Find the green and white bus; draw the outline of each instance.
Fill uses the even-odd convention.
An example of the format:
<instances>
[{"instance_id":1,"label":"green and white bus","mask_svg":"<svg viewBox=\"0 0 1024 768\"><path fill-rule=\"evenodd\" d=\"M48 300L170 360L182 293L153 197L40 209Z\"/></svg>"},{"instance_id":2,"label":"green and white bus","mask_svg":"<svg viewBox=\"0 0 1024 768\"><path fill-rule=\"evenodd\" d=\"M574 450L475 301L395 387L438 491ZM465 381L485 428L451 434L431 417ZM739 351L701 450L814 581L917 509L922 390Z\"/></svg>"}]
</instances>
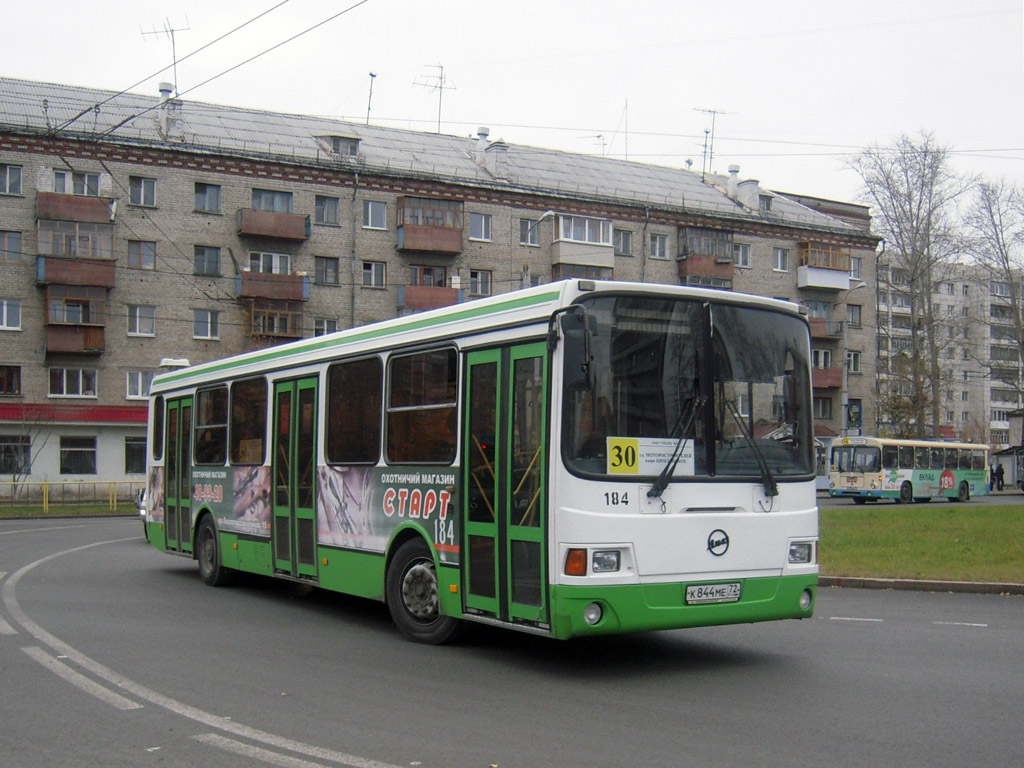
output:
<instances>
[{"instance_id":1,"label":"green and white bus","mask_svg":"<svg viewBox=\"0 0 1024 768\"><path fill-rule=\"evenodd\" d=\"M290 580L386 602L398 629L414 641L443 643L469 620L565 639L572 636L810 617L816 597L818 538L808 325L794 303L727 292L658 285L569 280L285 344L158 375L151 386L146 524L150 541L161 550L195 559L204 582L219 586L241 571Z\"/></svg>"},{"instance_id":2,"label":"green and white bus","mask_svg":"<svg viewBox=\"0 0 1024 768\"><path fill-rule=\"evenodd\" d=\"M952 501L966 502L973 496L986 495L989 491L988 462L989 446L981 444L867 437L845 437L833 442L829 494L834 497L850 497L858 504L889 498L901 503L929 501L934 498L946 498Z\"/></svg>"}]
</instances>

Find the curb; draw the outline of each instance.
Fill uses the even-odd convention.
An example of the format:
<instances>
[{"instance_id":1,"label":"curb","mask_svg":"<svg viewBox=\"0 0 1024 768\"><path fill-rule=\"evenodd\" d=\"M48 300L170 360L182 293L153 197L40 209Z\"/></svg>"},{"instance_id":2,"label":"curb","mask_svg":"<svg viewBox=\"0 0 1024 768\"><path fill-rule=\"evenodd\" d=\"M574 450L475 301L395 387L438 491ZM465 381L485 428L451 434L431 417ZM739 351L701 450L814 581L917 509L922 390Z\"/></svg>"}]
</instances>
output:
<instances>
[{"instance_id":1,"label":"curb","mask_svg":"<svg viewBox=\"0 0 1024 768\"><path fill-rule=\"evenodd\" d=\"M897 590L1012 595L1024 595L1024 584L983 582L955 582L926 580L869 578L865 577L819 577L818 583L819 587L838 587Z\"/></svg>"}]
</instances>

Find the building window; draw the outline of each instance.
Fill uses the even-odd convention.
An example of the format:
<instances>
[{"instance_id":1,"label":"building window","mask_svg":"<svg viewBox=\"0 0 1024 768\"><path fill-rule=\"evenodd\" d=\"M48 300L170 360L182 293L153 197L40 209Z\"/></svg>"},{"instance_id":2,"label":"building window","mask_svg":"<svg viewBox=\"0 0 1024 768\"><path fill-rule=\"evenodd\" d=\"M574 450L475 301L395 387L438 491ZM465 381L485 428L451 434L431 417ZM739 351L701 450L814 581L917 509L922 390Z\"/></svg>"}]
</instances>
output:
<instances>
[{"instance_id":1,"label":"building window","mask_svg":"<svg viewBox=\"0 0 1024 768\"><path fill-rule=\"evenodd\" d=\"M149 241L142 241L128 240L128 267L134 269L155 270L155 259L156 243Z\"/></svg>"},{"instance_id":2,"label":"building window","mask_svg":"<svg viewBox=\"0 0 1024 768\"><path fill-rule=\"evenodd\" d=\"M336 225L340 224L339 207L339 199L335 197L330 197L317 195L315 198L315 224Z\"/></svg>"},{"instance_id":3,"label":"building window","mask_svg":"<svg viewBox=\"0 0 1024 768\"><path fill-rule=\"evenodd\" d=\"M155 207L155 193L156 179L148 178L129 176L129 203L133 205Z\"/></svg>"},{"instance_id":4,"label":"building window","mask_svg":"<svg viewBox=\"0 0 1024 768\"><path fill-rule=\"evenodd\" d=\"M96 437L76 437L60 436L60 450L59 473L65 475L96 474Z\"/></svg>"},{"instance_id":5,"label":"building window","mask_svg":"<svg viewBox=\"0 0 1024 768\"><path fill-rule=\"evenodd\" d=\"M613 229L613 239L614 255L628 257L632 256L632 232L627 230Z\"/></svg>"},{"instance_id":6,"label":"building window","mask_svg":"<svg viewBox=\"0 0 1024 768\"><path fill-rule=\"evenodd\" d=\"M446 284L446 271L444 267L422 266L411 266L409 284L414 285L438 287L444 287Z\"/></svg>"},{"instance_id":7,"label":"building window","mask_svg":"<svg viewBox=\"0 0 1024 768\"><path fill-rule=\"evenodd\" d=\"M759 210L766 213L772 211L772 197L768 195L759 195Z\"/></svg>"},{"instance_id":8,"label":"building window","mask_svg":"<svg viewBox=\"0 0 1024 768\"><path fill-rule=\"evenodd\" d=\"M319 317L314 319L314 325L313 332L314 336L321 336L327 334L336 332L338 329L338 320Z\"/></svg>"},{"instance_id":9,"label":"building window","mask_svg":"<svg viewBox=\"0 0 1024 768\"><path fill-rule=\"evenodd\" d=\"M520 218L520 245L535 246L539 246L539 220Z\"/></svg>"},{"instance_id":10,"label":"building window","mask_svg":"<svg viewBox=\"0 0 1024 768\"><path fill-rule=\"evenodd\" d=\"M291 338L300 338L302 334L302 318L301 305L297 302L293 302L274 300L257 300L254 304L252 314L252 333L255 335Z\"/></svg>"},{"instance_id":11,"label":"building window","mask_svg":"<svg viewBox=\"0 0 1024 768\"><path fill-rule=\"evenodd\" d=\"M194 272L196 275L213 276L219 276L221 271L221 251L220 247L205 246L194 246Z\"/></svg>"},{"instance_id":12,"label":"building window","mask_svg":"<svg viewBox=\"0 0 1024 768\"><path fill-rule=\"evenodd\" d=\"M733 264L738 267L748 268L751 267L751 248L749 244L734 243L732 247L733 260Z\"/></svg>"},{"instance_id":13,"label":"building window","mask_svg":"<svg viewBox=\"0 0 1024 768\"><path fill-rule=\"evenodd\" d=\"M128 371L126 374L126 399L144 399L149 396L151 384L154 376L154 372L144 371Z\"/></svg>"},{"instance_id":14,"label":"building window","mask_svg":"<svg viewBox=\"0 0 1024 768\"><path fill-rule=\"evenodd\" d=\"M128 316L128 335L133 336L155 336L155 306L145 305L134 305L130 304L127 306Z\"/></svg>"},{"instance_id":15,"label":"building window","mask_svg":"<svg viewBox=\"0 0 1024 768\"><path fill-rule=\"evenodd\" d=\"M855 305L847 304L846 307L847 321L851 327L860 327L862 320L862 305Z\"/></svg>"},{"instance_id":16,"label":"building window","mask_svg":"<svg viewBox=\"0 0 1024 768\"><path fill-rule=\"evenodd\" d=\"M21 394L21 367L12 365L0 365L0 395L17 395Z\"/></svg>"},{"instance_id":17,"label":"building window","mask_svg":"<svg viewBox=\"0 0 1024 768\"><path fill-rule=\"evenodd\" d=\"M38 220L38 247L40 255L48 255L103 259L112 258L113 225L68 221Z\"/></svg>"},{"instance_id":18,"label":"building window","mask_svg":"<svg viewBox=\"0 0 1024 768\"><path fill-rule=\"evenodd\" d=\"M668 260L668 236L660 234L651 234L649 239L650 247L649 256L653 259Z\"/></svg>"},{"instance_id":19,"label":"building window","mask_svg":"<svg viewBox=\"0 0 1024 768\"><path fill-rule=\"evenodd\" d=\"M552 281L577 278L582 279L588 279L611 280L613 277L613 269L609 267L603 267L560 263L552 266Z\"/></svg>"},{"instance_id":20,"label":"building window","mask_svg":"<svg viewBox=\"0 0 1024 768\"><path fill-rule=\"evenodd\" d=\"M775 247L773 250L773 267L774 271L789 272L789 249L779 247Z\"/></svg>"},{"instance_id":21,"label":"building window","mask_svg":"<svg viewBox=\"0 0 1024 768\"><path fill-rule=\"evenodd\" d=\"M21 255L21 232L15 231L0 231L0 260L5 260L10 261L19 260Z\"/></svg>"},{"instance_id":22,"label":"building window","mask_svg":"<svg viewBox=\"0 0 1024 768\"><path fill-rule=\"evenodd\" d=\"M340 261L338 258L330 257L315 257L315 280L317 284L326 285L339 285L340 281L339 275Z\"/></svg>"},{"instance_id":23,"label":"building window","mask_svg":"<svg viewBox=\"0 0 1024 768\"><path fill-rule=\"evenodd\" d=\"M195 183L194 192L194 209L196 212L213 213L220 213L221 209L221 187L217 185L202 183Z\"/></svg>"},{"instance_id":24,"label":"building window","mask_svg":"<svg viewBox=\"0 0 1024 768\"><path fill-rule=\"evenodd\" d=\"M49 397L97 397L97 371L93 369L61 368L50 368L49 373Z\"/></svg>"},{"instance_id":25,"label":"building window","mask_svg":"<svg viewBox=\"0 0 1024 768\"><path fill-rule=\"evenodd\" d=\"M688 254L707 256L717 260L721 259L727 261L732 259L732 233L723 231L690 227L686 227L686 250Z\"/></svg>"},{"instance_id":26,"label":"building window","mask_svg":"<svg viewBox=\"0 0 1024 768\"><path fill-rule=\"evenodd\" d=\"M290 255L285 253L259 252L250 252L249 268L253 272L259 272L269 274L281 274L286 275L290 273Z\"/></svg>"},{"instance_id":27,"label":"building window","mask_svg":"<svg viewBox=\"0 0 1024 768\"><path fill-rule=\"evenodd\" d=\"M0 194L16 195L20 195L22 190L22 167L14 165L0 164Z\"/></svg>"},{"instance_id":28,"label":"building window","mask_svg":"<svg viewBox=\"0 0 1024 768\"><path fill-rule=\"evenodd\" d=\"M125 474L144 474L146 465L146 438L142 437L126 436L124 443L124 468Z\"/></svg>"},{"instance_id":29,"label":"building window","mask_svg":"<svg viewBox=\"0 0 1024 768\"><path fill-rule=\"evenodd\" d=\"M559 215L559 225L560 239L575 242L612 246L612 223L606 220L579 216Z\"/></svg>"},{"instance_id":30,"label":"building window","mask_svg":"<svg viewBox=\"0 0 1024 768\"><path fill-rule=\"evenodd\" d=\"M847 361L848 371L852 373L861 373L861 353L858 351L847 350Z\"/></svg>"},{"instance_id":31,"label":"building window","mask_svg":"<svg viewBox=\"0 0 1024 768\"><path fill-rule=\"evenodd\" d=\"M26 435L5 435L0 437L0 475L19 475L30 474L31 465L30 458L30 437Z\"/></svg>"},{"instance_id":32,"label":"building window","mask_svg":"<svg viewBox=\"0 0 1024 768\"><path fill-rule=\"evenodd\" d=\"M363 200L363 216L362 227L370 229L385 230L387 226L386 219L386 203L379 201Z\"/></svg>"},{"instance_id":33,"label":"building window","mask_svg":"<svg viewBox=\"0 0 1024 768\"><path fill-rule=\"evenodd\" d=\"M54 193L71 194L82 196L99 196L99 173L77 172L58 170L54 172Z\"/></svg>"},{"instance_id":34,"label":"building window","mask_svg":"<svg viewBox=\"0 0 1024 768\"><path fill-rule=\"evenodd\" d=\"M491 295L491 278L492 274L490 271L478 270L470 270L470 295Z\"/></svg>"},{"instance_id":35,"label":"building window","mask_svg":"<svg viewBox=\"0 0 1024 768\"><path fill-rule=\"evenodd\" d=\"M825 397L815 397L813 400L813 418L827 420L832 419L832 402L831 398Z\"/></svg>"},{"instance_id":36,"label":"building window","mask_svg":"<svg viewBox=\"0 0 1024 768\"><path fill-rule=\"evenodd\" d=\"M362 270L363 278L362 285L365 287L377 287L382 288L386 286L386 264L382 262L376 262L364 261L362 264Z\"/></svg>"},{"instance_id":37,"label":"building window","mask_svg":"<svg viewBox=\"0 0 1024 768\"><path fill-rule=\"evenodd\" d=\"M252 207L257 210L270 212L292 214L292 202L293 198L292 193L278 191L258 189L252 189Z\"/></svg>"},{"instance_id":38,"label":"building window","mask_svg":"<svg viewBox=\"0 0 1024 768\"><path fill-rule=\"evenodd\" d=\"M472 240L491 241L491 224L492 216L488 214L470 212L469 217L469 238Z\"/></svg>"},{"instance_id":39,"label":"building window","mask_svg":"<svg viewBox=\"0 0 1024 768\"><path fill-rule=\"evenodd\" d=\"M832 367L832 353L830 350L822 349L812 349L812 367L816 369L826 369Z\"/></svg>"},{"instance_id":40,"label":"building window","mask_svg":"<svg viewBox=\"0 0 1024 768\"><path fill-rule=\"evenodd\" d=\"M0 298L0 329L7 330L21 330L20 322L21 316L20 299L4 299Z\"/></svg>"},{"instance_id":41,"label":"building window","mask_svg":"<svg viewBox=\"0 0 1024 768\"><path fill-rule=\"evenodd\" d=\"M857 256L851 256L850 263L850 274L851 278L859 280L861 278L862 262L862 258Z\"/></svg>"},{"instance_id":42,"label":"building window","mask_svg":"<svg viewBox=\"0 0 1024 768\"><path fill-rule=\"evenodd\" d=\"M214 340L219 339L219 311L215 311L199 309L193 310L193 338L202 339L210 339Z\"/></svg>"}]
</instances>

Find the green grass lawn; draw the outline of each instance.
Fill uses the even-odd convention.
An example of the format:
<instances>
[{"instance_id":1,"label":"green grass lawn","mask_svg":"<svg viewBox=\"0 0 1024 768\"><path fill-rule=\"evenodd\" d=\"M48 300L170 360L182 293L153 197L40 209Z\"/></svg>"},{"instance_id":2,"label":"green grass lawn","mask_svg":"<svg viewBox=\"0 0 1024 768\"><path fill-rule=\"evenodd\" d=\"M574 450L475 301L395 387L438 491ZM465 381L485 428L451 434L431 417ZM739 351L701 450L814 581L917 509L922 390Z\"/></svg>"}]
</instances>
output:
<instances>
[{"instance_id":1,"label":"green grass lawn","mask_svg":"<svg viewBox=\"0 0 1024 768\"><path fill-rule=\"evenodd\" d=\"M931 503L904 505L889 503L822 509L820 513L820 545L819 560L822 575L988 582L1024 583L1024 506L965 506L936 501Z\"/></svg>"},{"instance_id":2,"label":"green grass lawn","mask_svg":"<svg viewBox=\"0 0 1024 768\"><path fill-rule=\"evenodd\" d=\"M48 510L44 512L42 505L0 505L0 519L23 518L40 518L38 519L69 517L117 516L138 516L138 509L132 502L118 502L116 509L111 509L109 504L105 502L94 504L50 504Z\"/></svg>"}]
</instances>

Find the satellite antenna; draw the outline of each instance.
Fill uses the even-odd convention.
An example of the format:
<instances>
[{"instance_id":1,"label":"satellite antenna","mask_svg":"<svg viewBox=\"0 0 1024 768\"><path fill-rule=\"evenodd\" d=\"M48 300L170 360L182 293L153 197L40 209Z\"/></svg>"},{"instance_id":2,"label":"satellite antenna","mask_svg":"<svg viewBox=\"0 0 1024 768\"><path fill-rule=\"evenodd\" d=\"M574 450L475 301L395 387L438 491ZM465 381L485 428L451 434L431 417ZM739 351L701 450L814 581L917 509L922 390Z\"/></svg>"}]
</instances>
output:
<instances>
[{"instance_id":1,"label":"satellite antenna","mask_svg":"<svg viewBox=\"0 0 1024 768\"><path fill-rule=\"evenodd\" d=\"M188 20L186 15L186 26L182 28L176 28L172 27L168 19L165 18L163 30L159 30L154 27L152 31L148 32L140 29L142 36L164 34L170 39L172 47L172 59L173 77L174 93L176 97L178 92L177 75L177 63L175 37L175 32L185 31L189 31Z\"/></svg>"}]
</instances>

